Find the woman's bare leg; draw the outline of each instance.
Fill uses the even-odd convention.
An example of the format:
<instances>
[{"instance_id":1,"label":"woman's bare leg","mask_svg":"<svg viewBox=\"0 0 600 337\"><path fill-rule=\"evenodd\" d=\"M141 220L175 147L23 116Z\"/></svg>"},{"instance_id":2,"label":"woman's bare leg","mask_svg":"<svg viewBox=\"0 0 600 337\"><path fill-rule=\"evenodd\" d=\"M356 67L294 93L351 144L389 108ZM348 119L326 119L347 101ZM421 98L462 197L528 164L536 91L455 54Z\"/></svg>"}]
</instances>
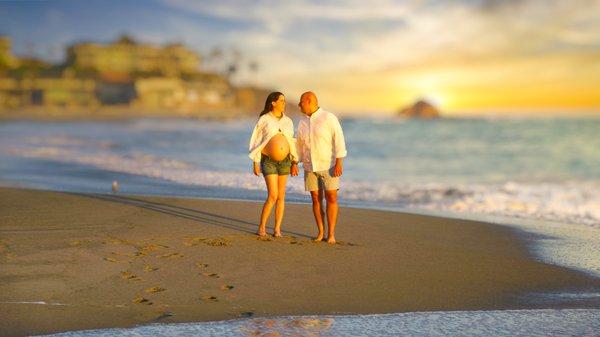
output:
<instances>
[{"instance_id":1,"label":"woman's bare leg","mask_svg":"<svg viewBox=\"0 0 600 337\"><path fill-rule=\"evenodd\" d=\"M274 233L273 235L277 237L281 237L281 224L283 219L285 206L285 197L286 187L287 175L279 175L277 182L277 187L278 191L275 209L275 220Z\"/></svg>"},{"instance_id":2,"label":"woman's bare leg","mask_svg":"<svg viewBox=\"0 0 600 337\"><path fill-rule=\"evenodd\" d=\"M260 236L266 236L266 224L272 209L278 198L278 191L277 184L278 176L275 174L265 175L265 181L267 186L268 194L267 198L263 206L261 214L258 232L257 234Z\"/></svg>"}]
</instances>

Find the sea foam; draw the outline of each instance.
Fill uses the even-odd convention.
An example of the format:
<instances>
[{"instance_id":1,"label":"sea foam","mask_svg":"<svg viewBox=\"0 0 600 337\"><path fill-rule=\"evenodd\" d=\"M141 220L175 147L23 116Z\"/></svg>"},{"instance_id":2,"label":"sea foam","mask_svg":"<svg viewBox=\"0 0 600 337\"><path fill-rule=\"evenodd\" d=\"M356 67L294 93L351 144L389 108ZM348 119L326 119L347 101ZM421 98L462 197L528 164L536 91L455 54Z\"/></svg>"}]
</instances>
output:
<instances>
[{"instance_id":1,"label":"sea foam","mask_svg":"<svg viewBox=\"0 0 600 337\"><path fill-rule=\"evenodd\" d=\"M576 181L533 183L521 182L453 184L387 182L365 181L357 179L343 179L340 194L343 199L369 203L380 202L400 208L472 214L485 214L584 224L600 230L600 181ZM137 151L121 154L114 151L104 142L92 151L87 148L70 147L77 141L73 140L67 146L45 145L23 145L8 147L0 147L4 152L13 156L52 160L90 166L110 171L133 174L190 185L240 188L252 190L265 190L264 182L254 176L247 170L209 170L189 162ZM288 183L288 193L305 194L302 179L290 179Z\"/></svg>"},{"instance_id":2,"label":"sea foam","mask_svg":"<svg viewBox=\"0 0 600 337\"><path fill-rule=\"evenodd\" d=\"M425 337L452 336L517 336L583 336L597 336L600 329L600 309L566 309L564 310L518 310L496 311L420 312L374 315L310 316L300 316L246 319L200 323L170 324L160 324L141 326L129 329L116 329L76 331L45 336L62 337L165 336L293 336L421 336Z\"/></svg>"}]
</instances>

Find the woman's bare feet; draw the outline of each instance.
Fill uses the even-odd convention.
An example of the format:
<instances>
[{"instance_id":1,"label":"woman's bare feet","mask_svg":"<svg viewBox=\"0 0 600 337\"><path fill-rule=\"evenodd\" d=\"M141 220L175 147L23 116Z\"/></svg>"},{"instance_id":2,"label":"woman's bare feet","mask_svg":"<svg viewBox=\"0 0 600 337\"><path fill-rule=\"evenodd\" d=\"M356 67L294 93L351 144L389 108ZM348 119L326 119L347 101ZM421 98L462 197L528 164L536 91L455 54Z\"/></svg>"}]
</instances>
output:
<instances>
[{"instance_id":1,"label":"woman's bare feet","mask_svg":"<svg viewBox=\"0 0 600 337\"><path fill-rule=\"evenodd\" d=\"M283 235L282 236L281 232L274 232L273 235L275 237L282 237Z\"/></svg>"},{"instance_id":2,"label":"woman's bare feet","mask_svg":"<svg viewBox=\"0 0 600 337\"><path fill-rule=\"evenodd\" d=\"M263 237L267 236L266 229L267 228L263 227L259 226L259 228L256 234L261 237Z\"/></svg>"},{"instance_id":3,"label":"woman's bare feet","mask_svg":"<svg viewBox=\"0 0 600 337\"><path fill-rule=\"evenodd\" d=\"M330 244L335 244L336 242L335 238L331 236L327 239L327 243Z\"/></svg>"},{"instance_id":4,"label":"woman's bare feet","mask_svg":"<svg viewBox=\"0 0 600 337\"><path fill-rule=\"evenodd\" d=\"M316 238L313 239L314 242L319 242L323 241L323 234L321 233L319 233Z\"/></svg>"}]
</instances>

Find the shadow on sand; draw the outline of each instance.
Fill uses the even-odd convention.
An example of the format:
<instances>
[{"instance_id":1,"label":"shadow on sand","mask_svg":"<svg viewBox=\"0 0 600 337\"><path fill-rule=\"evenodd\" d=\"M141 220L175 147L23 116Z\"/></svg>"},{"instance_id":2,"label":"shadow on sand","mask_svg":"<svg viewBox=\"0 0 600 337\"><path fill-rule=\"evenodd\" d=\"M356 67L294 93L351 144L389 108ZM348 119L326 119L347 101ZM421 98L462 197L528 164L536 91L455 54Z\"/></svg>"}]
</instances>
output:
<instances>
[{"instance_id":1,"label":"shadow on sand","mask_svg":"<svg viewBox=\"0 0 600 337\"><path fill-rule=\"evenodd\" d=\"M242 220L194 209L177 206L130 197L104 194L68 193L75 195L128 205L183 218L200 222L206 224L234 230L251 234L256 234L257 224ZM285 234L307 238L311 236L290 231L282 230Z\"/></svg>"}]
</instances>

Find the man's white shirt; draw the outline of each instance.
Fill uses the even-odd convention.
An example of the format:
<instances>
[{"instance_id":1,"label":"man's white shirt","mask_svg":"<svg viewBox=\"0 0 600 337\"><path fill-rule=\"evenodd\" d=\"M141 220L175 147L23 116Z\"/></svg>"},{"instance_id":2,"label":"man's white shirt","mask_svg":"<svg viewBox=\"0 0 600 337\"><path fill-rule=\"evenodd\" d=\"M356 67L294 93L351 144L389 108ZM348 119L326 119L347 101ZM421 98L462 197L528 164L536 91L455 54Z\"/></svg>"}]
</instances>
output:
<instances>
[{"instance_id":1,"label":"man's white shirt","mask_svg":"<svg viewBox=\"0 0 600 337\"><path fill-rule=\"evenodd\" d=\"M293 121L288 116L284 115L280 118L275 117L272 113L269 112L260 117L253 131L249 144L249 157L256 163L261 162L261 152L272 137L279 133L283 133L290 146L290 153L292 161L298 161L298 156L296 150L295 141L293 137L294 133L293 126Z\"/></svg>"},{"instance_id":2,"label":"man's white shirt","mask_svg":"<svg viewBox=\"0 0 600 337\"><path fill-rule=\"evenodd\" d=\"M334 166L336 158L344 158L347 154L343 132L339 121L335 115L320 108L310 116L303 116L299 124L297 134L297 148L299 161L303 162L303 167L305 171L317 172L327 170Z\"/></svg>"}]
</instances>

